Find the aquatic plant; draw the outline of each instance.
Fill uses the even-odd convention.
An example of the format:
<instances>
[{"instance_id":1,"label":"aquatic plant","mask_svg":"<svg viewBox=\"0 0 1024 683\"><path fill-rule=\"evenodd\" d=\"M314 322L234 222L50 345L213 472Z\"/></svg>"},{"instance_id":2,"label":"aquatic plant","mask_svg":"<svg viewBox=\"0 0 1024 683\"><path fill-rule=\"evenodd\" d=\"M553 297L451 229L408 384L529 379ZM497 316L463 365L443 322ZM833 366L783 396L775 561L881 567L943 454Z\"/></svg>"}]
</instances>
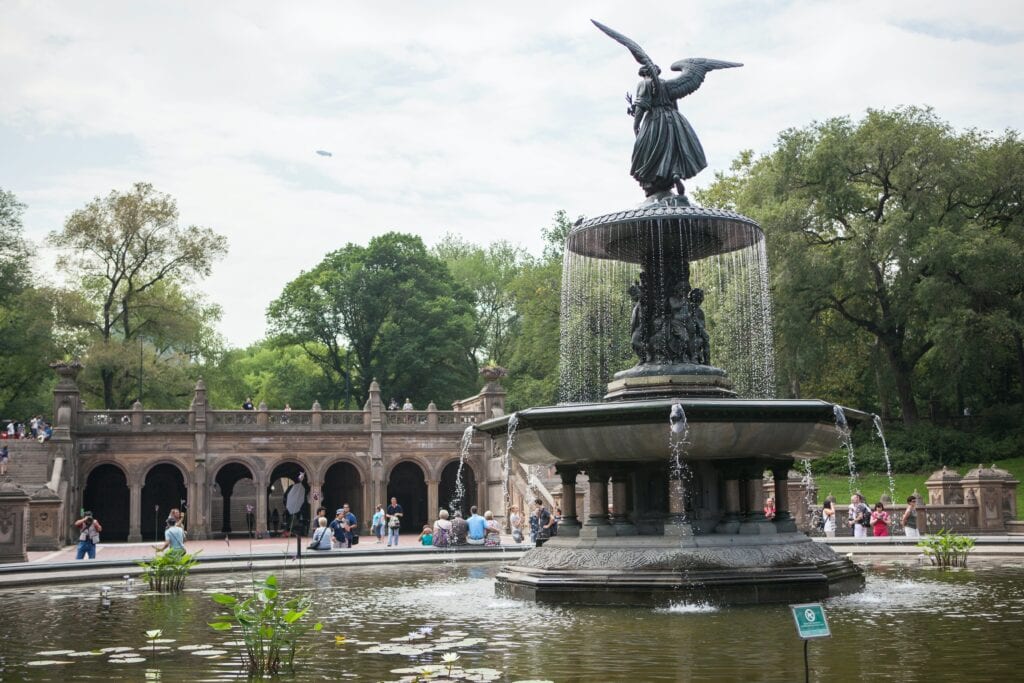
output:
<instances>
[{"instance_id":1,"label":"aquatic plant","mask_svg":"<svg viewBox=\"0 0 1024 683\"><path fill-rule=\"evenodd\" d=\"M309 596L286 598L280 592L275 576L270 575L262 582L253 581L253 595L241 601L234 596L220 593L212 595L213 601L231 609L231 613L221 616L209 626L220 631L227 631L237 627L241 632L245 645L246 656L243 662L250 674L261 675L278 673L283 668L293 671L295 657L300 638L310 630L318 632L322 630L322 624L318 622L311 625L305 620L312 602Z\"/></svg>"},{"instance_id":2,"label":"aquatic plant","mask_svg":"<svg viewBox=\"0 0 1024 683\"><path fill-rule=\"evenodd\" d=\"M929 535L922 538L917 545L928 558L934 566L943 567L966 567L968 554L973 550L975 543L973 538L942 529L936 534Z\"/></svg>"},{"instance_id":3,"label":"aquatic plant","mask_svg":"<svg viewBox=\"0 0 1024 683\"><path fill-rule=\"evenodd\" d=\"M197 558L201 551L194 553L186 553L171 551L156 554L152 560L148 561L143 560L136 563L143 569L142 579L147 581L151 590L162 592L176 592L182 590L185 581L192 567L199 563Z\"/></svg>"}]
</instances>

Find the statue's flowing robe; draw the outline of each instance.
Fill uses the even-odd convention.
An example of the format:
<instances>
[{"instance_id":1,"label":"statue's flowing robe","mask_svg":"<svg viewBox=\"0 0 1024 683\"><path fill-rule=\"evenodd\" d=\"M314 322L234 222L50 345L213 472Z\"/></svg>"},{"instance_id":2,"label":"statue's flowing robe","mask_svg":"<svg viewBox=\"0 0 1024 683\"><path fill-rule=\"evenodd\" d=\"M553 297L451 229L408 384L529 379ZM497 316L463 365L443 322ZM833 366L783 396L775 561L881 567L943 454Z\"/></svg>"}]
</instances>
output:
<instances>
[{"instance_id":1,"label":"statue's flowing robe","mask_svg":"<svg viewBox=\"0 0 1024 683\"><path fill-rule=\"evenodd\" d=\"M676 179L687 179L695 175L707 166L706 158L702 147L691 125L678 111L677 101L670 96L670 89L664 80L660 79L656 94L651 93L651 80L645 79L639 84L634 104L644 112L635 142L632 157L631 174L649 194L669 189Z\"/></svg>"}]
</instances>

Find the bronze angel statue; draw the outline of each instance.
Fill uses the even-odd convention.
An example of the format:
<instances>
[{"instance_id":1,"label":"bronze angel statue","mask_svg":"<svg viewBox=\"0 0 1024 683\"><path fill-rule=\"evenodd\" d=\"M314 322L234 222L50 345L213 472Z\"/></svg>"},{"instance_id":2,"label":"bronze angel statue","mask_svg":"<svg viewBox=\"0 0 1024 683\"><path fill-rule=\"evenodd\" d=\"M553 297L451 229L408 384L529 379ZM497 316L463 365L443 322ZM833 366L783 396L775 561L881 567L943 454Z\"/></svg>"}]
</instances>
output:
<instances>
[{"instance_id":1,"label":"bronze angel statue","mask_svg":"<svg viewBox=\"0 0 1024 683\"><path fill-rule=\"evenodd\" d=\"M704 151L691 125L678 111L678 100L694 92L701 86L707 73L712 70L743 66L739 63L702 58L690 58L674 62L670 69L681 73L678 77L668 80L660 79L661 70L636 42L593 19L592 21L599 29L627 48L641 65L639 72L641 78L635 98L627 97L636 137L632 155L631 175L638 181L648 197L669 192L674 185L680 195L684 194L683 180L693 177L707 166Z\"/></svg>"}]
</instances>

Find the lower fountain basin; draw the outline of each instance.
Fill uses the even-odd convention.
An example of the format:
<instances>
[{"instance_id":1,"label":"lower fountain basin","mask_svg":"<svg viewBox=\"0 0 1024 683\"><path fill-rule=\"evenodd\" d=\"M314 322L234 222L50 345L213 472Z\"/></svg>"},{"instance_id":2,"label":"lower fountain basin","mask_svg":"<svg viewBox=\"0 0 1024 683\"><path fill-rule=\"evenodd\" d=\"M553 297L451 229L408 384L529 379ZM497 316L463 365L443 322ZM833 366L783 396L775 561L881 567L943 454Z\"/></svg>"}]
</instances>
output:
<instances>
[{"instance_id":1,"label":"lower fountain basin","mask_svg":"<svg viewBox=\"0 0 1024 683\"><path fill-rule=\"evenodd\" d=\"M680 403L688 421L686 459L691 461L747 458L770 459L794 458L814 459L832 452L839 445L833 404L818 400L668 399L579 404L532 408L518 412L513 455L527 465L573 464L591 461L620 462L649 462L666 460L668 452L668 417L673 404ZM476 428L496 438L507 433L510 415L480 423ZM843 409L850 424L869 418L865 413Z\"/></svg>"}]
</instances>

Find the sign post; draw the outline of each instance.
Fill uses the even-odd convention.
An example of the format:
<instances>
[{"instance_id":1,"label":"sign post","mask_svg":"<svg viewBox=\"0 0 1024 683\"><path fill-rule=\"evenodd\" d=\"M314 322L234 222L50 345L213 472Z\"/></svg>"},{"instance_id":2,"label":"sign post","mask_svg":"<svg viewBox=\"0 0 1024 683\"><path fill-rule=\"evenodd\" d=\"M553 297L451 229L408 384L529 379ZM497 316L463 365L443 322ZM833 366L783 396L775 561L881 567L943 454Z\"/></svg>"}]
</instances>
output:
<instances>
[{"instance_id":1,"label":"sign post","mask_svg":"<svg viewBox=\"0 0 1024 683\"><path fill-rule=\"evenodd\" d=\"M804 641L805 682L809 683L808 643L810 639L830 637L831 635L824 609L820 603L808 603L804 604L790 605L793 614L799 637Z\"/></svg>"}]
</instances>

